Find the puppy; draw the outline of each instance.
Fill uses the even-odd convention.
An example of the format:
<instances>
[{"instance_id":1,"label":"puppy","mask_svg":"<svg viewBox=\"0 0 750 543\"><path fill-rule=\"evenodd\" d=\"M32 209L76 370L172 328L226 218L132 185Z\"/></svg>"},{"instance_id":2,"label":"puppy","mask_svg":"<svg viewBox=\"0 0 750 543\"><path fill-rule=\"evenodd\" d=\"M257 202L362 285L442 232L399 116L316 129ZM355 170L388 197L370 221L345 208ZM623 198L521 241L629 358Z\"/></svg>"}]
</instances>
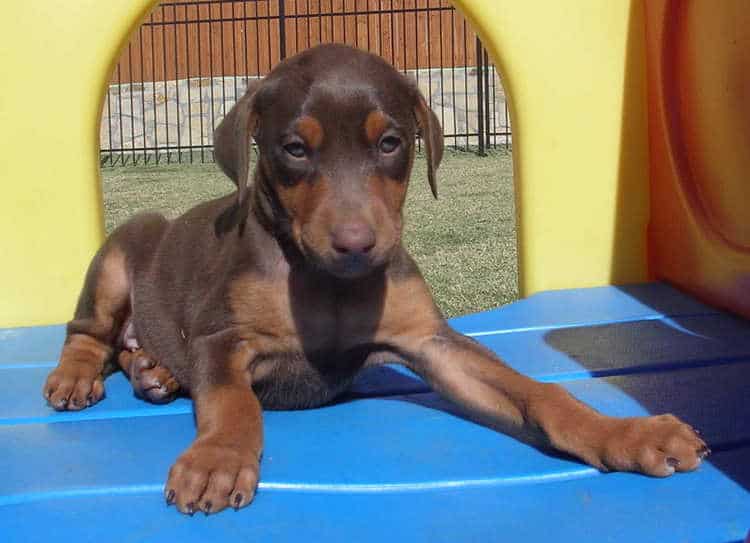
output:
<instances>
[{"instance_id":1,"label":"puppy","mask_svg":"<svg viewBox=\"0 0 750 543\"><path fill-rule=\"evenodd\" d=\"M397 359L480 422L576 457L602 470L629 470L659 476L695 469L709 450L692 428L670 415L624 419L606 417L581 404L558 385L537 383L507 367L488 349L450 329L437 309L415 263L401 244L402 212L418 134L423 137L431 190L437 194L435 173L443 153L441 126L415 85L377 56L340 45L323 45L284 61L260 82L253 84L221 123L215 134L215 160L237 186L236 194L201 204L171 222L156 214L139 215L113 232L92 261L73 320L69 323L59 365L49 376L43 392L54 409L81 409L102 399L105 364L124 348L149 361L130 373L157 368L193 397L198 437L171 468L165 488L166 499L184 513L214 512L251 503L257 483L263 439L261 409L298 409L326 404L343 392L363 367ZM252 137L260 153L249 184Z\"/></svg>"}]
</instances>

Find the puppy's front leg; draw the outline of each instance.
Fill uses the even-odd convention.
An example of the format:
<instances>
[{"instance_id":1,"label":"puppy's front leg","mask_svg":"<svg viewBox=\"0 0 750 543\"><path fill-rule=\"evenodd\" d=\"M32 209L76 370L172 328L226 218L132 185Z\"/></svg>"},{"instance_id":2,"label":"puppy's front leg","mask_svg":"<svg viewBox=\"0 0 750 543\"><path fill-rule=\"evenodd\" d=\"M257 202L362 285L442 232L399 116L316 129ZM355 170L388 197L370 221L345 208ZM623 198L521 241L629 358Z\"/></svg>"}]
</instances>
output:
<instances>
[{"instance_id":1,"label":"puppy's front leg","mask_svg":"<svg viewBox=\"0 0 750 543\"><path fill-rule=\"evenodd\" d=\"M434 389L467 410L485 424L529 440L543 446L549 446L577 457L602 470L635 471L654 476L667 476L677 471L695 470L708 453L708 448L692 428L671 415L619 419L602 415L575 399L558 385L539 383L518 373L505 365L488 350L474 341L445 327L440 333L411 342L403 354L415 361L409 365L427 380Z\"/></svg>"},{"instance_id":2,"label":"puppy's front leg","mask_svg":"<svg viewBox=\"0 0 750 543\"><path fill-rule=\"evenodd\" d=\"M198 434L196 440L179 458L170 471L165 491L168 504L175 503L180 511L191 515L196 511L214 513L231 506L238 509L250 503L254 497L259 475L259 463L262 450L262 416L260 403L251 389L247 367L254 351L244 342L234 342L226 332L203 337L195 341L190 354L195 369L191 393L194 403Z\"/></svg>"}]
</instances>

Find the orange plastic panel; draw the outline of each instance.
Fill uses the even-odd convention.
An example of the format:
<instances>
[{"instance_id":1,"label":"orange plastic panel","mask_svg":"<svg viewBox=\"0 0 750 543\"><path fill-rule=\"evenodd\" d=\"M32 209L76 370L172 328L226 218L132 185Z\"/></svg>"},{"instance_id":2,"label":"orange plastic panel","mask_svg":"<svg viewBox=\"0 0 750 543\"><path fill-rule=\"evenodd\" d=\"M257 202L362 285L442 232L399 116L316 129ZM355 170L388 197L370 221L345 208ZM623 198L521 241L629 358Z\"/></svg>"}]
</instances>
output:
<instances>
[{"instance_id":1,"label":"orange plastic panel","mask_svg":"<svg viewBox=\"0 0 750 543\"><path fill-rule=\"evenodd\" d=\"M694 1L646 0L651 184L651 219L649 227L649 263L652 274L676 284L714 304L750 317L750 11L747 0Z\"/></svg>"}]
</instances>

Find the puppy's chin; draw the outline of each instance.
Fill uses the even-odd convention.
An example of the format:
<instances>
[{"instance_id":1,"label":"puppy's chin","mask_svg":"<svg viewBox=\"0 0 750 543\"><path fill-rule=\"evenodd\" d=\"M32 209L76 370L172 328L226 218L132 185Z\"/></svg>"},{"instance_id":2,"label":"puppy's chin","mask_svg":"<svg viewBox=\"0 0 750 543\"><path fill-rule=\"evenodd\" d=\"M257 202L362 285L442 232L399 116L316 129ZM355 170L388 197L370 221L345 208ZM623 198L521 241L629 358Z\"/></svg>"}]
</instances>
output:
<instances>
[{"instance_id":1,"label":"puppy's chin","mask_svg":"<svg viewBox=\"0 0 750 543\"><path fill-rule=\"evenodd\" d=\"M376 268L374 260L367 255L344 255L334 257L329 259L324 266L327 271L336 277L342 279L355 279L362 278L370 274Z\"/></svg>"}]
</instances>

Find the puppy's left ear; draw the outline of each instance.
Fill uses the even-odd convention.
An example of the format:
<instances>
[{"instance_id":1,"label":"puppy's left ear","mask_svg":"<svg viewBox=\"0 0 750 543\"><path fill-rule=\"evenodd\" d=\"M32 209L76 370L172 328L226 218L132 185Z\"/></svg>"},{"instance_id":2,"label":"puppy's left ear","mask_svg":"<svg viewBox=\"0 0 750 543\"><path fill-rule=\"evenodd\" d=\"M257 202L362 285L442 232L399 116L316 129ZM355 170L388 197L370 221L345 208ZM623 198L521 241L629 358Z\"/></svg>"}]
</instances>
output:
<instances>
[{"instance_id":1,"label":"puppy's left ear","mask_svg":"<svg viewBox=\"0 0 750 543\"><path fill-rule=\"evenodd\" d=\"M214 154L215 160L222 170L237 186L237 198L235 204L224 212L217 220L216 229L217 235L226 232L239 222L241 229L244 222L243 212L245 208L250 172L250 165L251 143L258 124L258 117L255 107L255 95L261 84L261 80L256 80L249 83L246 93L241 97L223 119L214 132Z\"/></svg>"},{"instance_id":2,"label":"puppy's left ear","mask_svg":"<svg viewBox=\"0 0 750 543\"><path fill-rule=\"evenodd\" d=\"M225 174L237 185L238 193L238 203L243 203L246 193L250 167L251 140L257 126L257 116L254 106L254 97L261 84L261 80L254 80L248 84L247 91L236 103L222 120L214 132L214 155L217 163Z\"/></svg>"},{"instance_id":3,"label":"puppy's left ear","mask_svg":"<svg viewBox=\"0 0 750 543\"><path fill-rule=\"evenodd\" d=\"M417 90L416 97L415 114L419 128L419 135L422 136L425 146L428 169L428 179L433 196L437 199L437 189L436 172L442 159L443 153L443 133L438 119L434 112L432 111L421 93Z\"/></svg>"}]
</instances>

